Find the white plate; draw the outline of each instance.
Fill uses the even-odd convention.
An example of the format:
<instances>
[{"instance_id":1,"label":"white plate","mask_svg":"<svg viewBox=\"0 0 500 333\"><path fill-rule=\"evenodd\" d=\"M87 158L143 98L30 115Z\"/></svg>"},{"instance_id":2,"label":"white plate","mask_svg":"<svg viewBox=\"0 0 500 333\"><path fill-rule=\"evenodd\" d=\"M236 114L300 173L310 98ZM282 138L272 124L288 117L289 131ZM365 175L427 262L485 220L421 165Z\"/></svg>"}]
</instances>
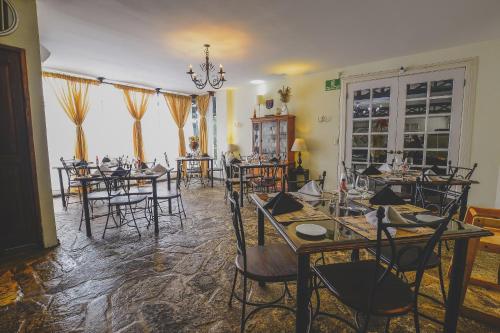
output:
<instances>
[{"instance_id":1,"label":"white plate","mask_svg":"<svg viewBox=\"0 0 500 333\"><path fill-rule=\"evenodd\" d=\"M434 222L442 219L441 217L432 215L422 214L418 214L415 216L417 220L421 222L428 223Z\"/></svg>"},{"instance_id":2,"label":"white plate","mask_svg":"<svg viewBox=\"0 0 500 333\"><path fill-rule=\"evenodd\" d=\"M322 226L315 224L301 224L296 227L296 232L307 236L316 237L324 236L327 232L327 229Z\"/></svg>"}]
</instances>

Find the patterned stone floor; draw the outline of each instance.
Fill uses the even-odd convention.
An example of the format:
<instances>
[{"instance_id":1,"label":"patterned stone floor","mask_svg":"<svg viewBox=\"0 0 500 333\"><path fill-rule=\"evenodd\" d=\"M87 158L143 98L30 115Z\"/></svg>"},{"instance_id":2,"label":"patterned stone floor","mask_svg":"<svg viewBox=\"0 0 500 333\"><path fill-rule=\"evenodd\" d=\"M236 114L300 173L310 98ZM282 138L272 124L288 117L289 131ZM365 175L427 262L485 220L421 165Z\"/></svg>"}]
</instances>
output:
<instances>
[{"instance_id":1,"label":"patterned stone floor","mask_svg":"<svg viewBox=\"0 0 500 333\"><path fill-rule=\"evenodd\" d=\"M224 203L222 186L214 188L194 188L183 192L188 218L182 229L176 218L162 217L159 236L155 237L151 227L148 231L145 220L139 222L142 237L138 237L136 231L128 227L108 231L105 240L101 238L104 219L93 220L94 239L89 239L78 228L80 205L71 205L67 212L62 209L59 198L55 200L58 237L61 245L54 249L22 259L11 260L0 264L0 332L118 332L122 333L153 332L238 332L240 307L236 302L231 309L227 304L233 271L235 246L228 208ZM247 325L247 332L293 332L293 315L280 310L260 312ZM473 289L468 296L476 305L498 310L500 302L498 295ZM252 205L247 205L243 212L249 244L256 242L256 215ZM313 332L348 332L347 327L338 321L320 318L314 325ZM495 328L461 317L459 324L459 332L494 332ZM322 309L352 318L349 311L326 293L322 293ZM392 321L391 332L413 332L413 320L410 315ZM264 299L281 291L280 286L268 285L263 289L255 285L251 291L252 299ZM421 310L441 319L444 312L431 302L422 299ZM439 296L435 278L430 275L424 279L424 291ZM429 320L421 319L422 332L438 332L441 328ZM267 242L281 241L268 223L266 227ZM348 253L331 253L328 260L347 261ZM480 267L486 271L494 259L480 261ZM382 330L375 325L373 331ZM292 306L294 300L287 300Z\"/></svg>"}]
</instances>

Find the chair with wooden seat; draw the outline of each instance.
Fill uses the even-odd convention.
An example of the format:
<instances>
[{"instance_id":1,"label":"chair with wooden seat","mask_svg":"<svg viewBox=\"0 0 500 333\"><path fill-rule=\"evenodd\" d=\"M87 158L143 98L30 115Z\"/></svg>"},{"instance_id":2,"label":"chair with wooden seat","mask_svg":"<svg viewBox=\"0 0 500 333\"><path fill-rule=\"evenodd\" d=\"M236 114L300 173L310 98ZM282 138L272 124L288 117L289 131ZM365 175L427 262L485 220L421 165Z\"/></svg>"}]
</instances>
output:
<instances>
[{"instance_id":1,"label":"chair with wooden seat","mask_svg":"<svg viewBox=\"0 0 500 333\"><path fill-rule=\"evenodd\" d=\"M244 333L245 325L249 318L259 311L268 308L280 308L295 312L293 308L280 303L289 292L287 286L287 282L295 281L297 277L297 260L295 255L288 245L284 244L270 244L247 247L245 239L245 233L239 205L239 195L235 190L229 198L231 204L233 228L235 232L237 249L237 254L235 260L235 273L228 305L231 306L234 297L242 304L242 309L240 325L240 331ZM277 299L264 303L258 303L248 300L248 279L260 283L284 283L283 293ZM235 291L238 274L243 277L243 294L240 298ZM246 305L255 307L246 315Z\"/></svg>"},{"instance_id":2,"label":"chair with wooden seat","mask_svg":"<svg viewBox=\"0 0 500 333\"><path fill-rule=\"evenodd\" d=\"M367 332L370 316L386 317L386 332L389 327L391 318L405 315L413 311L416 332L420 332L418 305L418 299L420 286L425 269L436 246L457 208L456 204L447 218L438 221L433 225L436 229L425 245L418 257L415 282L413 285L398 277L393 271L396 261L396 248L394 239L388 228L413 228L429 226L429 223L396 224L382 222L386 212L382 206L377 211L377 232L375 260L369 260L313 266L314 275L313 283L317 301L316 309L313 318L319 315L326 315L340 320L359 332ZM356 312L354 324L341 317L331 313L320 312L320 298L318 290L322 285L344 304L350 307ZM382 242L388 241L392 254L391 259L384 266L382 258ZM361 323L359 319L361 315L366 319Z\"/></svg>"},{"instance_id":3,"label":"chair with wooden seat","mask_svg":"<svg viewBox=\"0 0 500 333\"><path fill-rule=\"evenodd\" d=\"M493 233L493 236L485 237L478 239L471 239L469 242L468 252L470 269L468 273L469 277L472 270L473 263L478 251L481 251L500 254L500 209L475 207L475 206L469 207L464 220L464 223L478 226L487 229ZM500 264L497 268L497 282L488 281L470 276L468 283L477 285L494 290L500 291Z\"/></svg>"},{"instance_id":4,"label":"chair with wooden seat","mask_svg":"<svg viewBox=\"0 0 500 333\"><path fill-rule=\"evenodd\" d=\"M229 188L225 185L225 191L224 198L227 203L227 199L232 191L234 185L239 185L240 181L240 177L234 177L232 170L232 166L228 164L224 155L223 153L222 158L222 165L224 172L224 181L225 183L229 182L231 186ZM243 179L244 183L244 190L247 195L248 193L248 188L249 180L248 180L245 175Z\"/></svg>"}]
</instances>

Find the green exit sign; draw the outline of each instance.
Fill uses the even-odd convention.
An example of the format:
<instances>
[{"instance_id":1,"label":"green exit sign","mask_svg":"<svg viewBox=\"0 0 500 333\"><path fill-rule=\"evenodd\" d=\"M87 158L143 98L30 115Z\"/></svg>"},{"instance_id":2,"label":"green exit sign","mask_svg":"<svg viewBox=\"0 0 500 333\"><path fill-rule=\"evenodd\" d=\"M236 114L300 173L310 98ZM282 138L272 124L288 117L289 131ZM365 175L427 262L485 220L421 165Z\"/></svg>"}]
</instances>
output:
<instances>
[{"instance_id":1,"label":"green exit sign","mask_svg":"<svg viewBox=\"0 0 500 333\"><path fill-rule=\"evenodd\" d=\"M339 90L341 87L341 81L339 77L338 79L326 80L325 83L325 91L335 90Z\"/></svg>"}]
</instances>

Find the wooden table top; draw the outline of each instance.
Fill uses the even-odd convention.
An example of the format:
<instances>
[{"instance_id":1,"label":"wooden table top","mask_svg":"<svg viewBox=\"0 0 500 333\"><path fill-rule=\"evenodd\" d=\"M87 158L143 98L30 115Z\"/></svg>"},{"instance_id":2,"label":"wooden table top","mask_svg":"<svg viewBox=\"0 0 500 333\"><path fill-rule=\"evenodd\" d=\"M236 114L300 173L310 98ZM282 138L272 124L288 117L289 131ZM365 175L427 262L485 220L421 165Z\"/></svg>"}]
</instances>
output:
<instances>
[{"instance_id":1,"label":"wooden table top","mask_svg":"<svg viewBox=\"0 0 500 333\"><path fill-rule=\"evenodd\" d=\"M416 174L406 174L403 176L397 176L393 174L389 173L383 173L378 175L368 175L367 177L377 182L382 183L389 185L409 185L417 183L417 178L422 177L422 173ZM441 185L448 184L449 180L449 176L445 175L427 175L425 180L421 180L421 183L431 185ZM470 180L455 178L449 183L452 185L463 185L478 184L479 182L474 180Z\"/></svg>"},{"instance_id":2,"label":"wooden table top","mask_svg":"<svg viewBox=\"0 0 500 333\"><path fill-rule=\"evenodd\" d=\"M210 156L197 156L187 157L189 156L182 157L182 156L176 158L176 161L200 161L213 160L214 158Z\"/></svg>"},{"instance_id":3,"label":"wooden table top","mask_svg":"<svg viewBox=\"0 0 500 333\"><path fill-rule=\"evenodd\" d=\"M376 246L376 240L365 237L353 227L349 227L349 223L356 223L356 219L364 218L363 216L359 217L337 217L335 212L328 200L322 200L315 208L330 216L330 219L309 221L310 220L296 221L288 224L280 222L266 209L262 206L266 203L259 195L254 193L251 198L272 224L296 254L310 254L329 251L360 249ZM473 225L465 224L454 220L449 223L448 230L442 235L442 240L453 240L463 238L472 238L489 236L493 234L486 230ZM327 229L327 233L325 237L320 239L307 239L298 235L295 231L297 225L311 223L321 225ZM402 232L399 229L394 239L397 244L420 243L429 239L429 234Z\"/></svg>"}]
</instances>

